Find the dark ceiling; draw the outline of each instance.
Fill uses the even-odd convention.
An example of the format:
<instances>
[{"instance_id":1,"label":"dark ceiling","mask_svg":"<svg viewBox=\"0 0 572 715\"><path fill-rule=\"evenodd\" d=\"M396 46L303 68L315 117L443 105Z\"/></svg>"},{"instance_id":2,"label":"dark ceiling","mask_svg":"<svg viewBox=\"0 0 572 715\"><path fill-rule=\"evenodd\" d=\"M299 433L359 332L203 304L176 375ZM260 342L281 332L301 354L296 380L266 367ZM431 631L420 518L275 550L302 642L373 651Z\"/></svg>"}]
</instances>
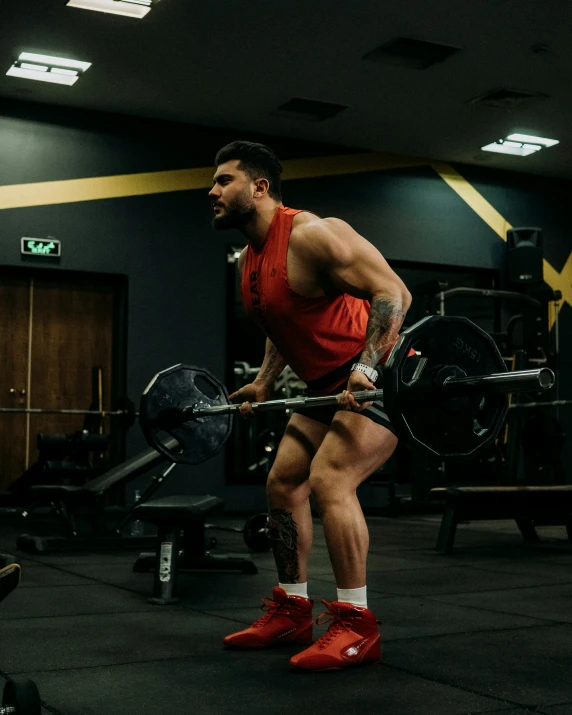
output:
<instances>
[{"instance_id":1,"label":"dark ceiling","mask_svg":"<svg viewBox=\"0 0 572 715\"><path fill-rule=\"evenodd\" d=\"M320 0L228 0L207 3L194 0L160 0L143 21L66 7L66 0L0 0L0 96L49 104L180 121L323 142L344 146L489 166L550 176L572 178L572 5L570 0L402 0L391 2ZM94 64L72 88L4 76L22 50L88 61ZM424 69L363 57L398 37L460 48L447 58ZM480 147L516 131L560 140L560 144L523 159L481 152ZM277 110L294 97L345 106L337 115L319 122ZM471 101L498 90L509 91L491 104Z\"/></svg>"}]
</instances>

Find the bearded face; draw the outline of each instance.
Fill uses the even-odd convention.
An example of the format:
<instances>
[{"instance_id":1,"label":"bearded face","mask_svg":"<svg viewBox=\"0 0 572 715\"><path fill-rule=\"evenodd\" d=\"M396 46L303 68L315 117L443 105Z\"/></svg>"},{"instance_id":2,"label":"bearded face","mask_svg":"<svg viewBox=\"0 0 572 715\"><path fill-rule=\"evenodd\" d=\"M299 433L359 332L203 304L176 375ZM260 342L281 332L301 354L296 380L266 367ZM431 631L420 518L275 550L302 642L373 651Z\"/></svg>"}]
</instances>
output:
<instances>
[{"instance_id":1,"label":"bearded face","mask_svg":"<svg viewBox=\"0 0 572 715\"><path fill-rule=\"evenodd\" d=\"M212 225L215 230L240 229L250 221L255 212L255 205L250 194L249 187L247 186L238 193L231 197L227 196L224 200L214 198L212 202L215 214L212 220Z\"/></svg>"}]
</instances>

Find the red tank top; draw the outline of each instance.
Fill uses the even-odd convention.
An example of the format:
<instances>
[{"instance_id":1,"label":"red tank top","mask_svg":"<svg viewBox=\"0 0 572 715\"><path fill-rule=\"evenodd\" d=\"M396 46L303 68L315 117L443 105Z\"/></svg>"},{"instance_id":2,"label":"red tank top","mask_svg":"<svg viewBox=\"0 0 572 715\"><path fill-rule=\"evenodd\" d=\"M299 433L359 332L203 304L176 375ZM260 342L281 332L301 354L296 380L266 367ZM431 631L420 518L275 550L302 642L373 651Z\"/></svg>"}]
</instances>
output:
<instances>
[{"instance_id":1,"label":"red tank top","mask_svg":"<svg viewBox=\"0 0 572 715\"><path fill-rule=\"evenodd\" d=\"M301 211L280 206L276 212L262 247L257 251L249 244L242 272L241 291L247 313L263 330L298 377L316 391L325 392L336 387L346 381L352 361L356 361L363 351L370 306L369 302L343 293L339 293L311 298L302 296L293 291L289 284L287 274L287 254L293 219ZM350 365L340 376L338 369L349 361Z\"/></svg>"}]
</instances>

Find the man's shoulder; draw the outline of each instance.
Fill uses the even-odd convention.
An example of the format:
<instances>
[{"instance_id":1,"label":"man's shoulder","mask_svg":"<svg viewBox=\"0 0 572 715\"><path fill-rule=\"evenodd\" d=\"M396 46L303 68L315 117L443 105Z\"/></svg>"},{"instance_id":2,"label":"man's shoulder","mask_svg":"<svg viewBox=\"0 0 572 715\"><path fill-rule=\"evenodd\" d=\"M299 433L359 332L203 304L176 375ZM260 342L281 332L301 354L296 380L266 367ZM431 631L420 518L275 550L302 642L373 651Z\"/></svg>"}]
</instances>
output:
<instances>
[{"instance_id":1,"label":"man's shoulder","mask_svg":"<svg viewBox=\"0 0 572 715\"><path fill-rule=\"evenodd\" d=\"M320 240L329 240L339 235L351 227L341 219L333 217L329 217L323 218L309 212L303 212L294 217L290 238L291 244L294 246L301 244L307 245L310 242L320 242Z\"/></svg>"},{"instance_id":2,"label":"man's shoulder","mask_svg":"<svg viewBox=\"0 0 572 715\"><path fill-rule=\"evenodd\" d=\"M298 238L307 238L313 234L320 234L326 231L335 230L337 223L344 223L340 219L329 217L323 218L308 211L303 211L295 216L293 220L291 232L291 237Z\"/></svg>"}]
</instances>

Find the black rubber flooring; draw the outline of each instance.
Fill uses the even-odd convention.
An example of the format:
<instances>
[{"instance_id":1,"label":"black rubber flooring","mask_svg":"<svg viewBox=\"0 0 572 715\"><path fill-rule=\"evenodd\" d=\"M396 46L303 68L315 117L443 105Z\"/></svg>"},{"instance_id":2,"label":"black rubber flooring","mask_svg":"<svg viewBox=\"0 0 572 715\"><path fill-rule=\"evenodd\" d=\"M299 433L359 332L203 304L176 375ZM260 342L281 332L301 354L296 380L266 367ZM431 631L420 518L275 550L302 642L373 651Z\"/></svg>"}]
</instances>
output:
<instances>
[{"instance_id":1,"label":"black rubber flooring","mask_svg":"<svg viewBox=\"0 0 572 715\"><path fill-rule=\"evenodd\" d=\"M561 527L540 528L541 544L525 545L513 522L478 522L459 526L453 555L443 557L434 551L440 516L413 516L396 518L368 518L371 536L368 583L369 605L383 622L384 663L342 672L306 675L289 671L287 664L296 647L254 652L226 652L221 646L222 637L260 617L260 597L269 596L276 581L271 554L253 554L259 574L207 573L180 576L181 605L164 607L148 605L153 575L133 573L134 552L32 555L15 552L15 534L31 529L0 523L0 550L16 553L22 564L22 585L1 604L0 673L26 675L38 683L46 713L65 715L277 715L342 713L400 715L476 715L480 713L572 715L572 546ZM322 611L320 599L334 600L336 593L321 528L318 522L308 591L316 601L315 616ZM218 534L219 550L245 552L240 535Z\"/></svg>"}]
</instances>

